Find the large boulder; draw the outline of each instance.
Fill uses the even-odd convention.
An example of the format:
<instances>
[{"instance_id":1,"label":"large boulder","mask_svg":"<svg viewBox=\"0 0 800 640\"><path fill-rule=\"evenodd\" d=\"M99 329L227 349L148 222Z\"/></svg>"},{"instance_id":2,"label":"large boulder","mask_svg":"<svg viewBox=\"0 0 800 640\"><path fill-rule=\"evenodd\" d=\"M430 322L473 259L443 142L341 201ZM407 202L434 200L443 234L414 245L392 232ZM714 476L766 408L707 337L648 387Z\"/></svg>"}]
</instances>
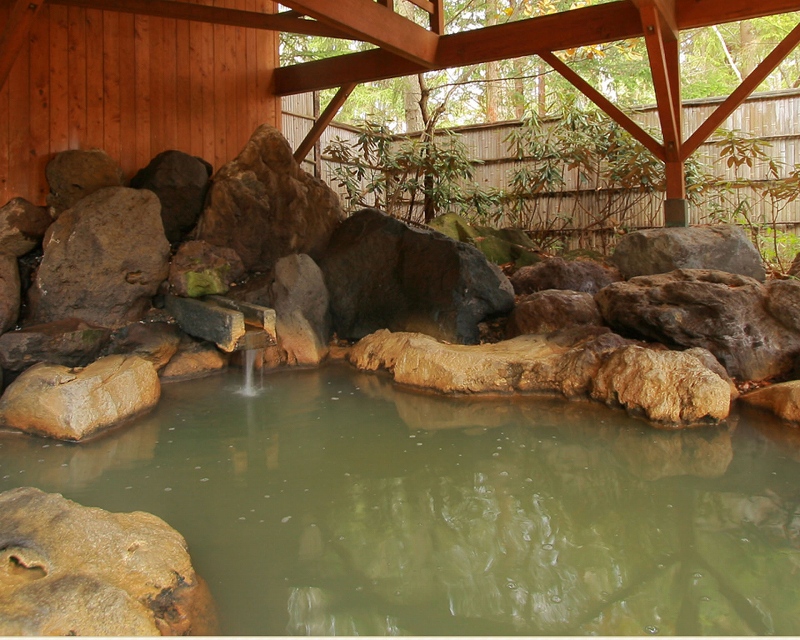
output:
<instances>
[{"instance_id":1,"label":"large boulder","mask_svg":"<svg viewBox=\"0 0 800 640\"><path fill-rule=\"evenodd\" d=\"M193 569L185 539L160 518L145 512L117 513L82 506L57 494L48 494L31 487L22 487L0 494L0 540L4 541L0 555L0 635L59 636L75 635L109 637L116 636L212 634L216 631L216 615L208 587Z\"/></svg>"},{"instance_id":2,"label":"large boulder","mask_svg":"<svg viewBox=\"0 0 800 640\"><path fill-rule=\"evenodd\" d=\"M725 225L662 228L636 231L623 237L617 246L611 259L625 278L670 272L679 269L704 269L724 271L749 277L764 282L766 274L759 253L740 226Z\"/></svg>"},{"instance_id":3,"label":"large boulder","mask_svg":"<svg viewBox=\"0 0 800 640\"><path fill-rule=\"evenodd\" d=\"M554 257L543 261L535 265L523 267L517 271L511 276L510 280L517 295L523 295L548 289L569 290L594 294L605 286L621 279L620 275L616 270L591 260L581 260L567 261L562 258Z\"/></svg>"},{"instance_id":4,"label":"large boulder","mask_svg":"<svg viewBox=\"0 0 800 640\"><path fill-rule=\"evenodd\" d=\"M315 262L305 254L282 257L275 265L274 278L271 289L272 306L276 313L276 330L278 345L286 354L287 364L308 365L318 365L327 355L331 324L329 305L329 296L322 272Z\"/></svg>"},{"instance_id":5,"label":"large boulder","mask_svg":"<svg viewBox=\"0 0 800 640\"><path fill-rule=\"evenodd\" d=\"M228 293L231 283L244 276L245 270L242 261L233 249L215 246L203 241L188 241L180 246L170 264L169 275L170 292L175 295L185 297L196 297Z\"/></svg>"},{"instance_id":6,"label":"large boulder","mask_svg":"<svg viewBox=\"0 0 800 640\"><path fill-rule=\"evenodd\" d=\"M739 379L760 380L788 373L794 365L795 357L800 351L800 327L789 327L770 312L770 305L779 306L788 318L790 306L787 301L770 302L769 289L754 279L721 271L697 270L686 269L652 276L640 276L625 282L614 283L600 291L595 298L606 323L618 332L679 347L702 347L710 351L721 362L732 377ZM800 289L790 285L786 298L795 292L800 301Z\"/></svg>"},{"instance_id":7,"label":"large boulder","mask_svg":"<svg viewBox=\"0 0 800 640\"><path fill-rule=\"evenodd\" d=\"M254 133L238 157L222 167L214 177L208 195L205 209L198 222L194 237L213 244L234 249L249 271L265 271L273 267L277 259L292 253L305 253L317 258L328 243L331 233L344 216L336 194L320 180L305 173L294 159L290 145L279 131L267 125L262 125Z\"/></svg>"},{"instance_id":8,"label":"large boulder","mask_svg":"<svg viewBox=\"0 0 800 640\"><path fill-rule=\"evenodd\" d=\"M157 194L162 206L161 215L166 237L172 243L180 242L194 227L203 209L213 167L203 160L176 150L167 150L155 156L147 166L139 171L130 181L130 187L140 189L147 189Z\"/></svg>"},{"instance_id":9,"label":"large boulder","mask_svg":"<svg viewBox=\"0 0 800 640\"><path fill-rule=\"evenodd\" d=\"M13 255L0 253L0 334L14 327L19 317L21 297L21 285L17 258Z\"/></svg>"},{"instance_id":10,"label":"large boulder","mask_svg":"<svg viewBox=\"0 0 800 640\"><path fill-rule=\"evenodd\" d=\"M614 352L600 369L593 381L591 397L611 405L620 404L632 412L643 411L650 420L673 424L696 423L709 418L716 421L726 418L730 410L731 390L728 382L705 366L699 359L688 353L676 351L658 351L631 344Z\"/></svg>"},{"instance_id":11,"label":"large boulder","mask_svg":"<svg viewBox=\"0 0 800 640\"><path fill-rule=\"evenodd\" d=\"M383 328L399 331L417 331L452 342L473 343L479 339L478 323L488 316L507 313L513 308L513 291L506 277L475 248L433 231L415 229L375 209L365 209L353 215L336 230L320 263L330 293L333 327L340 338L357 339Z\"/></svg>"},{"instance_id":12,"label":"large boulder","mask_svg":"<svg viewBox=\"0 0 800 640\"><path fill-rule=\"evenodd\" d=\"M730 410L731 392L728 382L706 367L699 358L680 352L645 349L610 333L565 342L540 335L524 335L501 343L465 346L445 344L425 335L381 330L359 341L349 352L348 358L357 368L370 371L384 369L390 372L396 382L446 393L556 392L568 397L591 397L612 406L623 406L633 415L641 415L654 422L678 427L725 420Z\"/></svg>"},{"instance_id":13,"label":"large boulder","mask_svg":"<svg viewBox=\"0 0 800 640\"><path fill-rule=\"evenodd\" d=\"M22 198L14 198L0 209L0 253L20 257L31 251L39 245L52 220L45 207L36 206Z\"/></svg>"},{"instance_id":14,"label":"large boulder","mask_svg":"<svg viewBox=\"0 0 800 640\"><path fill-rule=\"evenodd\" d=\"M44 362L71 367L83 367L94 361L109 342L112 333L110 329L91 325L75 318L60 321L25 327L18 331L11 331L0 336L0 366L9 371L20 372L39 362Z\"/></svg>"},{"instance_id":15,"label":"large boulder","mask_svg":"<svg viewBox=\"0 0 800 640\"><path fill-rule=\"evenodd\" d=\"M42 323L73 317L101 326L115 328L141 318L151 304L151 300L168 273L169 244L164 235L158 198L150 191L117 187L103 189L88 196L62 215L50 228L46 237L44 255L33 286L29 292L32 321Z\"/></svg>"},{"instance_id":16,"label":"large boulder","mask_svg":"<svg viewBox=\"0 0 800 640\"><path fill-rule=\"evenodd\" d=\"M72 207L83 198L105 187L123 186L125 177L123 172L117 164L106 152L99 149L90 150L69 150L58 153L47 165L45 172L50 191L47 197L51 217L56 218L64 211Z\"/></svg>"},{"instance_id":17,"label":"large boulder","mask_svg":"<svg viewBox=\"0 0 800 640\"><path fill-rule=\"evenodd\" d=\"M572 326L587 325L603 325L603 320L593 296L589 293L575 291L550 289L536 292L519 300L511 314L507 326L507 334L509 338L528 333L547 333Z\"/></svg>"},{"instance_id":18,"label":"large boulder","mask_svg":"<svg viewBox=\"0 0 800 640\"><path fill-rule=\"evenodd\" d=\"M26 370L6 389L0 400L0 424L29 433L61 440L79 441L154 407L160 396L160 384L157 372L151 363L137 356L112 355L102 358L82 369L72 369L63 366L40 363Z\"/></svg>"}]
</instances>

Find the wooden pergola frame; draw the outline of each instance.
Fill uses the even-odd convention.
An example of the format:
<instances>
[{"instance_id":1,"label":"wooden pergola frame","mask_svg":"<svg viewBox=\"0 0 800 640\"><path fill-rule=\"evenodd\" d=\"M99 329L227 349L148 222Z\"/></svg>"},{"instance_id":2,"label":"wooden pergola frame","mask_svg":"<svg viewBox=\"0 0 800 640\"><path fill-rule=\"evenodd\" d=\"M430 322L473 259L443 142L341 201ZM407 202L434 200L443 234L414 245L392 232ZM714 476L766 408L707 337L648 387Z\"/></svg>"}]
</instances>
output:
<instances>
[{"instance_id":1,"label":"wooden pergola frame","mask_svg":"<svg viewBox=\"0 0 800 640\"><path fill-rule=\"evenodd\" d=\"M686 218L684 162L800 43L800 25L793 29L720 106L687 139L683 137L680 83L679 36L684 30L800 10L797 0L643 0L622 0L455 34L444 35L443 0L409 0L430 15L427 29L395 12L393 0L281 0L291 10L272 14L195 4L178 0L12 0L8 23L0 39L0 84L2 88L44 2L66 5L294 33L356 39L374 43L378 49L275 69L274 95L283 96L334 87L340 89L294 155L302 160L358 84L423 72L537 54L665 163L667 197L665 207L666 225L686 225ZM662 140L654 138L555 55L560 50L644 37L656 96Z\"/></svg>"}]
</instances>

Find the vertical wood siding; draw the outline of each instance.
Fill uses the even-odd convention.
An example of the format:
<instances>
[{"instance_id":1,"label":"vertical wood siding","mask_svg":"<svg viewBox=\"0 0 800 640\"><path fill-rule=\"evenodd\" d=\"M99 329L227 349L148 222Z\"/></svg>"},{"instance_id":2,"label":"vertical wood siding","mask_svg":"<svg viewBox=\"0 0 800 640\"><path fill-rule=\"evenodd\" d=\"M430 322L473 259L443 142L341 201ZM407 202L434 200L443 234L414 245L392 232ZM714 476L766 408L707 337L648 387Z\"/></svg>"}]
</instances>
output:
<instances>
[{"instance_id":1,"label":"vertical wood siding","mask_svg":"<svg viewBox=\"0 0 800 640\"><path fill-rule=\"evenodd\" d=\"M0 95L0 206L17 195L43 205L48 190L44 168L53 155L63 150L101 148L117 160L128 178L163 150L178 149L205 159L217 169L238 154L254 129L263 122L280 127L280 100L271 94L272 74L277 64L277 35L273 32L54 5L43 7ZM273 0L189 0L196 3L254 11L274 10ZM8 20L8 3L0 3L0 31Z\"/></svg>"}]
</instances>

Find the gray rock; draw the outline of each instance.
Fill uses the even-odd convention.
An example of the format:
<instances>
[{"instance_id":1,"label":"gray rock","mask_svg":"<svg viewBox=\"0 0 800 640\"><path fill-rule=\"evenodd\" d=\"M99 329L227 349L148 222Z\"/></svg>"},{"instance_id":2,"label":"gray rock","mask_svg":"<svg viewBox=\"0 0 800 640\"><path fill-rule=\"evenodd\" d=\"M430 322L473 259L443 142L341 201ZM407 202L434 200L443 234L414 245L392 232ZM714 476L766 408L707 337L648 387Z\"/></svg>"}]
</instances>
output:
<instances>
[{"instance_id":1,"label":"gray rock","mask_svg":"<svg viewBox=\"0 0 800 640\"><path fill-rule=\"evenodd\" d=\"M168 150L159 154L144 168L139 171L130 181L130 187L140 189L147 189L157 194L162 206L161 215L166 237L172 243L180 242L194 227L202 211L210 182L211 166L201 159L176 150Z\"/></svg>"},{"instance_id":2,"label":"gray rock","mask_svg":"<svg viewBox=\"0 0 800 640\"><path fill-rule=\"evenodd\" d=\"M22 198L14 198L0 209L0 253L20 257L31 251L39 245L52 220L45 207L36 206Z\"/></svg>"},{"instance_id":3,"label":"gray rock","mask_svg":"<svg viewBox=\"0 0 800 640\"><path fill-rule=\"evenodd\" d=\"M551 289L579 291L593 294L609 284L621 280L621 276L615 269L609 268L597 262L589 260L581 260L567 261L558 257L554 257L543 261L535 265L522 267L511 276L510 280L517 295L524 295L539 291Z\"/></svg>"},{"instance_id":4,"label":"gray rock","mask_svg":"<svg viewBox=\"0 0 800 640\"><path fill-rule=\"evenodd\" d=\"M738 379L759 380L785 374L792 368L795 356L800 350L800 333L789 328L770 313L770 298L766 287L754 279L721 271L687 269L665 274L636 277L627 282L614 283L600 291L595 298L605 321L615 330L626 335L660 342L673 347L703 347L715 356L731 376Z\"/></svg>"},{"instance_id":5,"label":"gray rock","mask_svg":"<svg viewBox=\"0 0 800 640\"><path fill-rule=\"evenodd\" d=\"M507 334L509 338L528 333L548 333L568 327L579 325L602 325L603 320L592 294L575 291L551 289L537 292L520 299L511 314L507 327Z\"/></svg>"},{"instance_id":6,"label":"gray rock","mask_svg":"<svg viewBox=\"0 0 800 640\"><path fill-rule=\"evenodd\" d=\"M121 169L109 155L100 149L91 150L69 150L58 153L46 166L46 176L50 189L47 199L47 203L50 209L50 215L54 218L58 218L62 212L72 207L81 199L103 188L123 185L125 177Z\"/></svg>"},{"instance_id":7,"label":"gray rock","mask_svg":"<svg viewBox=\"0 0 800 640\"><path fill-rule=\"evenodd\" d=\"M15 326L19 316L21 297L21 288L19 272L16 256L0 253L0 334Z\"/></svg>"},{"instance_id":8,"label":"gray rock","mask_svg":"<svg viewBox=\"0 0 800 640\"><path fill-rule=\"evenodd\" d=\"M44 362L71 367L84 367L96 359L109 342L111 335L111 329L93 326L75 318L65 320L26 327L18 331L7 332L0 337L0 365L8 371L20 372L37 363Z\"/></svg>"},{"instance_id":9,"label":"gray rock","mask_svg":"<svg viewBox=\"0 0 800 640\"><path fill-rule=\"evenodd\" d=\"M306 253L316 259L326 246L332 232L344 216L335 192L321 181L305 173L294 160L290 145L279 131L267 125L262 125L254 133L238 157L220 169L214 177L209 192L206 206L193 236L215 245L233 248L249 271L268 271L280 257L294 253Z\"/></svg>"},{"instance_id":10,"label":"gray rock","mask_svg":"<svg viewBox=\"0 0 800 640\"><path fill-rule=\"evenodd\" d=\"M637 231L626 235L618 244L611 259L625 278L671 272L677 269L702 269L717 270L747 276L763 282L766 276L760 255L742 228L735 225L714 225L708 226L663 228Z\"/></svg>"},{"instance_id":11,"label":"gray rock","mask_svg":"<svg viewBox=\"0 0 800 640\"><path fill-rule=\"evenodd\" d=\"M184 538L157 516L146 513L111 513L101 509L84 507L57 494L47 494L32 487L22 487L0 494L0 538L4 545L0 553L0 635L56 636L60 635L113 636L212 634L216 631L216 616L208 587L194 571Z\"/></svg>"},{"instance_id":12,"label":"gray rock","mask_svg":"<svg viewBox=\"0 0 800 640\"><path fill-rule=\"evenodd\" d=\"M365 209L353 215L334 232L329 246L319 264L324 274L330 296L333 327L340 338L359 339L381 328L397 331L417 331L452 342L473 343L479 339L478 323L492 315L508 313L513 307L513 291L508 279L475 248L434 231L415 229L375 209Z\"/></svg>"},{"instance_id":13,"label":"gray rock","mask_svg":"<svg viewBox=\"0 0 800 640\"><path fill-rule=\"evenodd\" d=\"M164 236L158 199L152 192L118 187L102 189L83 199L71 209L63 213L50 228L44 244L44 255L33 286L29 292L32 321L42 323L74 317L99 326L116 328L141 318L151 305L151 300L168 273L169 244Z\"/></svg>"},{"instance_id":14,"label":"gray rock","mask_svg":"<svg viewBox=\"0 0 800 640\"><path fill-rule=\"evenodd\" d=\"M275 309L277 318L276 325L278 344L286 353L287 364L316 365L327 356L331 325L329 306L329 296L322 272L315 262L306 254L286 256L280 259L275 266L272 288L272 305Z\"/></svg>"}]
</instances>

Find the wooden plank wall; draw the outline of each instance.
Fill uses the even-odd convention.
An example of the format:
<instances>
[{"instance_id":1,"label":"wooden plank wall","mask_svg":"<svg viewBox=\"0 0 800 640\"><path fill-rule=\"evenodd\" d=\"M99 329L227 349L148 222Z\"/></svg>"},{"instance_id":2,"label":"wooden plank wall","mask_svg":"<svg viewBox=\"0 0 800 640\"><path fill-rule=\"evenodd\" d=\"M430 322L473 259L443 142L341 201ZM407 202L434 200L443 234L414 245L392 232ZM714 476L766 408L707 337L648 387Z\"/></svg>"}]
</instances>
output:
<instances>
[{"instance_id":1,"label":"wooden plank wall","mask_svg":"<svg viewBox=\"0 0 800 640\"><path fill-rule=\"evenodd\" d=\"M48 189L44 175L45 166L53 155L66 149L102 148L118 161L129 178L161 150L178 149L204 158L217 169L236 156L258 124L267 123L280 128L280 101L271 92L272 72L277 64L277 35L273 32L56 5L44 6L32 31L29 44L23 48L0 95L0 206L17 195L43 205ZM190 0L199 3L253 11L275 10L272 0ZM0 2L0 30L4 29L8 16L8 2Z\"/></svg>"}]
</instances>

